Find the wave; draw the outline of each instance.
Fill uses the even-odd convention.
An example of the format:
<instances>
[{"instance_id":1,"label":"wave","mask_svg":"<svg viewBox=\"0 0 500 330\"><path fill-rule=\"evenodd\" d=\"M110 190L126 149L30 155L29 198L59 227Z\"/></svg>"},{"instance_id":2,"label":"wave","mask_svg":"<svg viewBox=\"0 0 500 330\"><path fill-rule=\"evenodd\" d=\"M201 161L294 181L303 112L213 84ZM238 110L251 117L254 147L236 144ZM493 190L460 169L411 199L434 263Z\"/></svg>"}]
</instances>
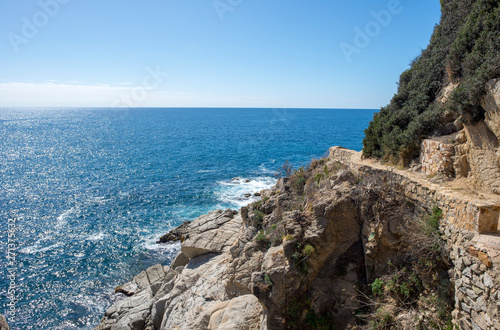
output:
<instances>
[{"instance_id":1,"label":"wave","mask_svg":"<svg viewBox=\"0 0 500 330\"><path fill-rule=\"evenodd\" d=\"M217 171L215 170L199 170L195 173L214 173Z\"/></svg>"},{"instance_id":2,"label":"wave","mask_svg":"<svg viewBox=\"0 0 500 330\"><path fill-rule=\"evenodd\" d=\"M90 241L100 241L109 236L110 235L102 232L99 232L99 233L87 236L86 239Z\"/></svg>"},{"instance_id":3,"label":"wave","mask_svg":"<svg viewBox=\"0 0 500 330\"><path fill-rule=\"evenodd\" d=\"M227 205L231 208L239 208L260 199L259 193L262 190L271 188L276 182L275 178L262 176L249 179L245 178L234 178L229 181L221 181L217 182L219 186L215 192L218 201L223 205Z\"/></svg>"},{"instance_id":4,"label":"wave","mask_svg":"<svg viewBox=\"0 0 500 330\"><path fill-rule=\"evenodd\" d=\"M167 253L173 253L174 255L179 251L181 247L179 242L171 244L158 244L156 243L160 237L168 231L168 230L161 232L157 232L146 235L148 236L143 236L140 243L134 247L134 250L143 249L153 251L159 251Z\"/></svg>"},{"instance_id":5,"label":"wave","mask_svg":"<svg viewBox=\"0 0 500 330\"><path fill-rule=\"evenodd\" d=\"M40 241L37 241L35 244L27 247L25 247L19 250L20 253L27 254L34 254L48 251L58 247L62 246L62 243L60 242L57 243L49 246L44 247L40 247Z\"/></svg>"},{"instance_id":6,"label":"wave","mask_svg":"<svg viewBox=\"0 0 500 330\"><path fill-rule=\"evenodd\" d=\"M268 174L275 175L276 173L276 169L271 169L266 167L264 163L257 168L259 168L259 172L263 174Z\"/></svg>"},{"instance_id":7,"label":"wave","mask_svg":"<svg viewBox=\"0 0 500 330\"><path fill-rule=\"evenodd\" d=\"M78 209L77 207L73 207L70 209L65 211L56 218L55 228L57 229L61 229L63 227L67 224L67 221L70 216L78 211Z\"/></svg>"}]
</instances>

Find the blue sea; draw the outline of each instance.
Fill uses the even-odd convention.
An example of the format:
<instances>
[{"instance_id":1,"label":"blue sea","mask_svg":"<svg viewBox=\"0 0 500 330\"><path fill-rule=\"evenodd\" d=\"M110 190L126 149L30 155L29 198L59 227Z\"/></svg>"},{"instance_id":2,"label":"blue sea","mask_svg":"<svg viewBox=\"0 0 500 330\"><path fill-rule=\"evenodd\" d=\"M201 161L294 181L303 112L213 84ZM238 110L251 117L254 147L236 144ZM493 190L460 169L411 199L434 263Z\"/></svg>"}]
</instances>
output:
<instances>
[{"instance_id":1,"label":"blue sea","mask_svg":"<svg viewBox=\"0 0 500 330\"><path fill-rule=\"evenodd\" d=\"M238 208L254 200L243 196L273 186L277 168L288 159L296 168L324 155L330 146L338 145L361 151L364 131L376 110L305 109L92 109L0 109L0 313L7 316L12 329L91 329L96 326L107 308L123 295L114 294L114 288L128 281L142 270L157 263L169 264L180 245L157 245L156 240L175 226L218 208Z\"/></svg>"}]
</instances>

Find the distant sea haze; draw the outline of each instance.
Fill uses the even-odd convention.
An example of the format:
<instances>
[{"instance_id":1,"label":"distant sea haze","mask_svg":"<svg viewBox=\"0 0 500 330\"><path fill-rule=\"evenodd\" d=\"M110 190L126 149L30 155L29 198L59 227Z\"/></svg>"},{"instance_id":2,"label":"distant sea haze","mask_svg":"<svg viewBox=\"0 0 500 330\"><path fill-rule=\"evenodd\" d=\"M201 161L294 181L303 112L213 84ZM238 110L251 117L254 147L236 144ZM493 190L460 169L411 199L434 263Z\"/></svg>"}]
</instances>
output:
<instances>
[{"instance_id":1,"label":"distant sea haze","mask_svg":"<svg viewBox=\"0 0 500 330\"><path fill-rule=\"evenodd\" d=\"M324 155L330 146L337 145L361 151L364 131L376 110L332 109L194 109L76 109L0 109L0 215L2 219L0 234L0 281L2 314L6 314L8 304L14 305L15 322L10 324L13 329L93 329L113 301L121 298L113 289L155 263L169 264L179 249L179 245L157 245L155 240L175 226L218 208L238 208L257 199L253 194L274 185L276 169L288 159L296 168ZM15 251L15 260L10 260L7 254ZM7 269L16 274L12 282Z\"/></svg>"}]
</instances>

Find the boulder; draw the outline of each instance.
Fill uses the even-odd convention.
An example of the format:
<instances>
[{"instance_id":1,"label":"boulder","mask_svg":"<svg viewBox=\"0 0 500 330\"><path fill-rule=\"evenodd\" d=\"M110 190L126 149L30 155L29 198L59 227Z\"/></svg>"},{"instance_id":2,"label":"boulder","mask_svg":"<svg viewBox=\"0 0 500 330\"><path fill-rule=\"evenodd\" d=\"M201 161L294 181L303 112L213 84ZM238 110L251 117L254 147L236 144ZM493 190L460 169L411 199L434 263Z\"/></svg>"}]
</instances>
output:
<instances>
[{"instance_id":1,"label":"boulder","mask_svg":"<svg viewBox=\"0 0 500 330\"><path fill-rule=\"evenodd\" d=\"M163 243L168 243L180 241L184 241L187 237L189 232L189 228L190 222L186 220L183 224L175 228L166 234L160 237L160 238L157 242L158 244Z\"/></svg>"},{"instance_id":2,"label":"boulder","mask_svg":"<svg viewBox=\"0 0 500 330\"><path fill-rule=\"evenodd\" d=\"M229 248L234 242L237 234L242 226L243 221L240 215L236 216L237 212L230 210L223 211L216 210L198 218L189 225L189 238L182 243L181 250L188 258L193 258L197 256L209 253L221 253L225 248Z\"/></svg>"},{"instance_id":3,"label":"boulder","mask_svg":"<svg viewBox=\"0 0 500 330\"><path fill-rule=\"evenodd\" d=\"M231 329L254 330L262 329L261 326L263 318L263 308L256 297L253 295L245 295L233 299L218 306L220 309L217 310L211 315L209 323L209 329Z\"/></svg>"},{"instance_id":4,"label":"boulder","mask_svg":"<svg viewBox=\"0 0 500 330\"><path fill-rule=\"evenodd\" d=\"M189 259L183 252L179 252L175 258L171 265L172 268L175 269L178 267L187 265L189 261Z\"/></svg>"},{"instance_id":5,"label":"boulder","mask_svg":"<svg viewBox=\"0 0 500 330\"><path fill-rule=\"evenodd\" d=\"M143 329L150 314L152 303L153 305L153 294L149 287L138 292L132 296L117 302L110 307L106 312L104 318L101 322L94 330L113 330L124 329L139 330Z\"/></svg>"}]
</instances>

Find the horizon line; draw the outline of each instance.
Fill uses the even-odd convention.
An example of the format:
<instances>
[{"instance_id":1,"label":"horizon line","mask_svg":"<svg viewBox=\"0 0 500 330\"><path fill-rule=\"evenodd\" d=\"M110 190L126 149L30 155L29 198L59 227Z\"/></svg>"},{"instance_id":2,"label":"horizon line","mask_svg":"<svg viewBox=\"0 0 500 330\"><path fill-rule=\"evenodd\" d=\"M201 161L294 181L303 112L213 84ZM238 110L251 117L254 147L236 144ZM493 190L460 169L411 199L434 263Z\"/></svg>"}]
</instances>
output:
<instances>
[{"instance_id":1,"label":"horizon line","mask_svg":"<svg viewBox=\"0 0 500 330\"><path fill-rule=\"evenodd\" d=\"M219 107L209 106L205 107L201 106L187 106L181 107L167 106L163 107L161 106L129 107L116 107L94 106L77 106L73 107L69 106L49 106L51 107L44 106L13 106L15 107L7 106L0 106L0 110L7 109L107 109L118 110L141 109L298 109L321 110L380 110L380 108L348 108L326 107L231 107L227 106Z\"/></svg>"}]
</instances>

